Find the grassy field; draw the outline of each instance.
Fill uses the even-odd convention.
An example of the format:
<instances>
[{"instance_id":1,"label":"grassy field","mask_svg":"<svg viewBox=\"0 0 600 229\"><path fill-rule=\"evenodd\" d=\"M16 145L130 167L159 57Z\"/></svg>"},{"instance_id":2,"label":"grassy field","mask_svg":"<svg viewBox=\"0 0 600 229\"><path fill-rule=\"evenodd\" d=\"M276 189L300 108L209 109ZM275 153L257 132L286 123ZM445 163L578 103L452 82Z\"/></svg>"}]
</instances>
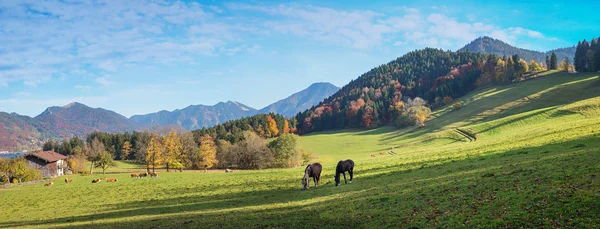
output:
<instances>
[{"instance_id":1,"label":"grassy field","mask_svg":"<svg viewBox=\"0 0 600 229\"><path fill-rule=\"evenodd\" d=\"M321 186L301 192L300 184L303 168L225 172L215 171L206 174L197 172L161 172L159 178L131 179L127 172L141 169L136 165L122 162L105 176L118 178L120 182L91 184L91 180L104 175L69 175L76 182L68 184L57 180L54 186L33 185L0 190L0 227L71 228L235 228L344 227L381 228L416 227L420 228L443 227L451 228L542 227L600 228L600 90L600 80L597 75L548 72L546 77L512 85L482 88L458 100L465 104L461 110L439 109L425 128L398 130L388 127L363 131L345 131L317 133L301 137L302 148L313 152L324 165ZM334 166L338 160L349 158L356 162L355 182L335 187L333 183ZM472 141L457 132L456 128L477 133L479 139ZM379 155L393 148L396 155Z\"/></svg>"}]
</instances>

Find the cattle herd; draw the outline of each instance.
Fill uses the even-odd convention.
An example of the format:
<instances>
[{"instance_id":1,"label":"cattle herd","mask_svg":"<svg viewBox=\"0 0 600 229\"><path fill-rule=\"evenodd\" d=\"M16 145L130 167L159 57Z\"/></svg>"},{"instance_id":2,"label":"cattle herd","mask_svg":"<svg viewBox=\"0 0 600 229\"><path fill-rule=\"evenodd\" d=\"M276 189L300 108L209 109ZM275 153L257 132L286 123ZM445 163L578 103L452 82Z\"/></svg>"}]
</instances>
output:
<instances>
[{"instance_id":1,"label":"cattle herd","mask_svg":"<svg viewBox=\"0 0 600 229\"><path fill-rule=\"evenodd\" d=\"M148 176L153 177L151 178L156 178L158 177L158 173L154 172L150 173L144 173L132 173L131 176L133 178L145 178ZM103 180L110 183L114 182L118 182L118 179L116 178L110 178L105 177L101 178L93 179L92 182L94 184L98 183ZM67 184L74 182L74 180L73 179L65 178L64 181ZM49 183L45 183L44 186L53 186L54 182L47 182Z\"/></svg>"},{"instance_id":2,"label":"cattle herd","mask_svg":"<svg viewBox=\"0 0 600 229\"><path fill-rule=\"evenodd\" d=\"M158 177L158 173L154 172L150 173L143 172L145 173L138 173L140 174L133 173L131 174L131 178L146 178L149 174L150 176L151 177L156 178Z\"/></svg>"}]
</instances>

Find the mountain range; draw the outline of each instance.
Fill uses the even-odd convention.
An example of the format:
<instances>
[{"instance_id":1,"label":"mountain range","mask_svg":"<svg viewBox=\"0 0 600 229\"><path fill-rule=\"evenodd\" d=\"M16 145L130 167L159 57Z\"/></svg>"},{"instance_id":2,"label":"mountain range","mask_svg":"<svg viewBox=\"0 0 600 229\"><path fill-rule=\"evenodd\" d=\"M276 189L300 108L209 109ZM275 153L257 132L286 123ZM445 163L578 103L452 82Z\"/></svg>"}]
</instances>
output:
<instances>
[{"instance_id":1,"label":"mountain range","mask_svg":"<svg viewBox=\"0 0 600 229\"><path fill-rule=\"evenodd\" d=\"M462 51L467 50L471 52L491 54L495 54L501 57L504 55L509 56L516 54L522 59L526 60L528 62L531 60L536 60L534 61L545 63L546 56L551 56L552 52L555 52L559 61L568 58L572 64L576 48L575 46L556 49L545 52L536 51L519 48L510 45L500 40L485 36L476 39L457 51Z\"/></svg>"},{"instance_id":2,"label":"mountain range","mask_svg":"<svg viewBox=\"0 0 600 229\"><path fill-rule=\"evenodd\" d=\"M75 102L61 107L56 106L50 107L36 117L31 117L12 113L0 112L0 150L10 150L29 149L40 146L47 139L60 139L73 136L78 136L82 137L86 134L96 131L107 132L128 132L159 127L171 127L190 130L213 126L227 121L262 113L276 113L290 117L317 104L340 89L331 83L314 83L307 88L288 97L278 101L260 110L255 109L235 101L220 102L212 106L202 105L191 105L185 108L172 111L161 111L154 113L142 115L135 115L129 118L112 111L100 108L92 108L80 103Z\"/></svg>"}]
</instances>

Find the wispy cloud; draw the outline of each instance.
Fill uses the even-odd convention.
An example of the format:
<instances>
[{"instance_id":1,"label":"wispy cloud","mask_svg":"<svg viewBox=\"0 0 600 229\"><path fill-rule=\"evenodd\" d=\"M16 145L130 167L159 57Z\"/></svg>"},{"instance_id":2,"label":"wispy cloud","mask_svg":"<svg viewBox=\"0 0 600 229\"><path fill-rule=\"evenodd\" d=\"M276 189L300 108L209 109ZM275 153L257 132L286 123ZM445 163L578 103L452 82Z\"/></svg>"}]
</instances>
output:
<instances>
[{"instance_id":1,"label":"wispy cloud","mask_svg":"<svg viewBox=\"0 0 600 229\"><path fill-rule=\"evenodd\" d=\"M164 33L167 29L188 30L194 27L205 27L216 24L222 21L211 14L220 10L215 7L204 7L194 2L137 0L133 1L95 1L74 3L57 0L40 1L32 0L22 1L0 1L0 19L3 23L0 27L0 41L3 45L0 55L3 64L10 64L15 68L0 70L1 85L5 86L14 81L21 81L30 86L36 86L49 78L52 74L86 66L105 71L118 71L121 67L132 64L157 64L189 60L191 56L202 55L211 55L232 44L230 38L235 37L227 26L214 26L209 28L222 28L212 33Z\"/></svg>"}]
</instances>

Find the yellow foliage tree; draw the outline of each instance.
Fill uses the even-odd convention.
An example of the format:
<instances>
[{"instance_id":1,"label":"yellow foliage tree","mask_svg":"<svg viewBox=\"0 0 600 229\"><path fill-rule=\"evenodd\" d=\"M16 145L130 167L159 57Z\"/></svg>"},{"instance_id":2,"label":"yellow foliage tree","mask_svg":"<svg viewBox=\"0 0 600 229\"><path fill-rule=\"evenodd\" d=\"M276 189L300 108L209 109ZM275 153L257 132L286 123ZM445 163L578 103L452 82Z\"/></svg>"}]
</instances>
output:
<instances>
[{"instance_id":1,"label":"yellow foliage tree","mask_svg":"<svg viewBox=\"0 0 600 229\"><path fill-rule=\"evenodd\" d=\"M183 146L180 135L176 131L172 130L167 136L164 141L164 145L165 153L164 158L165 158L164 162L166 163L167 173L169 170L169 168L179 169L181 171L183 167L183 157L184 159L183 150Z\"/></svg>"},{"instance_id":2,"label":"yellow foliage tree","mask_svg":"<svg viewBox=\"0 0 600 229\"><path fill-rule=\"evenodd\" d=\"M205 135L201 137L200 138L200 155L202 159L199 167L204 168L206 169L211 168L217 163L216 156L217 148L213 139L209 135Z\"/></svg>"},{"instance_id":3,"label":"yellow foliage tree","mask_svg":"<svg viewBox=\"0 0 600 229\"><path fill-rule=\"evenodd\" d=\"M151 139L146 150L147 151L145 160L148 168L152 165L153 172L155 171L155 167L160 165L164 161L163 154L163 148L160 137L156 135L151 138Z\"/></svg>"},{"instance_id":4,"label":"yellow foliage tree","mask_svg":"<svg viewBox=\"0 0 600 229\"><path fill-rule=\"evenodd\" d=\"M169 170L169 168L179 169L180 172L183 167L183 145L181 141L181 138L177 132L173 130L169 134L165 139L164 145L165 149L165 161L167 168L167 173Z\"/></svg>"},{"instance_id":5,"label":"yellow foliage tree","mask_svg":"<svg viewBox=\"0 0 600 229\"><path fill-rule=\"evenodd\" d=\"M271 137L274 137L278 136L279 133L279 129L278 131L276 120L274 119L269 115L267 117L267 121L268 129L271 134Z\"/></svg>"},{"instance_id":6,"label":"yellow foliage tree","mask_svg":"<svg viewBox=\"0 0 600 229\"><path fill-rule=\"evenodd\" d=\"M130 142L129 141L125 141L123 144L121 152L121 160L127 160L130 152L131 152L132 146Z\"/></svg>"}]
</instances>

